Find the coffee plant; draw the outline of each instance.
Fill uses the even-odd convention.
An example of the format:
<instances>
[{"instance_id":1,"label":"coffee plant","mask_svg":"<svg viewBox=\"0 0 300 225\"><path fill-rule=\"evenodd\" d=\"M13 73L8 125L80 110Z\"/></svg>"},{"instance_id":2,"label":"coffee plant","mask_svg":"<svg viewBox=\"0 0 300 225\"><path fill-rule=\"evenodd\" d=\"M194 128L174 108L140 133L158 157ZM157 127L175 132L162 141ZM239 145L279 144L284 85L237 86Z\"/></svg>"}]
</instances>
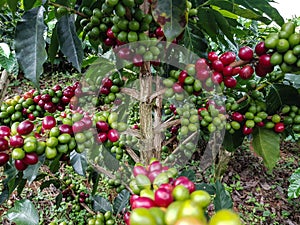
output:
<instances>
[{"instance_id":1,"label":"coffee plant","mask_svg":"<svg viewBox=\"0 0 300 225\"><path fill-rule=\"evenodd\" d=\"M250 139L254 150L262 158L266 168L271 171L279 160L280 141L288 136L297 141L300 133L300 94L299 90L300 52L300 34L297 20L284 21L277 11L266 1L211 1L143 0L23 1L1 1L0 7L9 7L11 12L22 15L15 28L14 52L23 73L32 83L33 88L21 94L6 98L1 102L0 115L0 164L6 174L0 199L1 204L17 189L20 194L27 181L42 180L47 176L42 169L47 168L56 175L62 165L71 165L75 172L87 178L90 188L82 186L82 182L55 175L42 183L42 189L53 184L58 190L57 205L73 208L78 218L73 224L116 224L121 218L126 225L182 225L191 224L196 225L241 224L239 216L231 210L233 203L218 180L224 171L226 152L234 152L246 139ZM61 55L80 72L84 72L82 80L68 86L57 84L52 87L40 88L40 77L43 73L43 65L48 60L53 63ZM235 32L246 34L238 20L227 14L269 24L274 21L280 28L269 31L253 43L243 46L237 46ZM212 164L215 169L215 184L196 183L194 171L186 171L182 168L192 158L199 157L204 170ZM28 221L23 220L22 204L32 208L30 202L21 200L8 213L8 219L18 224L39 224L39 219L33 209L32 217L27 216ZM9 62L10 55L6 45L0 45L0 66L7 71L13 73L3 62ZM97 192L103 181L113 196L108 200ZM219 43L229 51L211 50L208 41ZM292 186L297 186L297 171L291 178ZM72 224L58 219L49 224Z\"/></svg>"}]
</instances>

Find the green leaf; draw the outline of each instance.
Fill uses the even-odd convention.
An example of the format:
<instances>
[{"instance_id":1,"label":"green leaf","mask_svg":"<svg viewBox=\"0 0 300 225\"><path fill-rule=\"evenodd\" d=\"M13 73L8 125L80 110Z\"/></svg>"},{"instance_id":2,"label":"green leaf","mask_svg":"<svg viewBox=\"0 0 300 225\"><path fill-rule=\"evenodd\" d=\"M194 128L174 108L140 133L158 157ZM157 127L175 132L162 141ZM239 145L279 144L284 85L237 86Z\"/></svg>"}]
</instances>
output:
<instances>
[{"instance_id":1,"label":"green leaf","mask_svg":"<svg viewBox=\"0 0 300 225\"><path fill-rule=\"evenodd\" d=\"M39 157L39 162L34 165L32 165L28 166L28 167L23 173L23 179L27 179L29 183L29 184L33 182L36 178L38 174L39 170L39 169L43 164L45 160L45 156L43 155Z\"/></svg>"},{"instance_id":2,"label":"green leaf","mask_svg":"<svg viewBox=\"0 0 300 225\"><path fill-rule=\"evenodd\" d=\"M194 182L196 178L195 173L195 171L191 169L186 169L182 171L181 170L180 176L186 176L190 180Z\"/></svg>"},{"instance_id":3,"label":"green leaf","mask_svg":"<svg viewBox=\"0 0 300 225\"><path fill-rule=\"evenodd\" d=\"M62 193L60 193L56 196L55 200L55 204L58 209L60 205L61 207L61 204L63 197Z\"/></svg>"},{"instance_id":4,"label":"green leaf","mask_svg":"<svg viewBox=\"0 0 300 225\"><path fill-rule=\"evenodd\" d=\"M216 190L214 185L209 184L205 183L198 183L200 184L196 184L196 190L203 190L207 192L211 195L215 195L216 194Z\"/></svg>"},{"instance_id":5,"label":"green leaf","mask_svg":"<svg viewBox=\"0 0 300 225\"><path fill-rule=\"evenodd\" d=\"M2 7L6 4L6 0L0 0L0 7Z\"/></svg>"},{"instance_id":6,"label":"green leaf","mask_svg":"<svg viewBox=\"0 0 300 225\"><path fill-rule=\"evenodd\" d=\"M42 0L23 0L22 3L23 1L24 10L27 11L33 8L33 7L40 6L42 4Z\"/></svg>"},{"instance_id":7,"label":"green leaf","mask_svg":"<svg viewBox=\"0 0 300 225\"><path fill-rule=\"evenodd\" d=\"M213 10L212 10L208 8L199 8L198 11L198 17L200 18L200 22L197 24L214 40L216 40L217 35L218 31L217 23L214 15Z\"/></svg>"},{"instance_id":8,"label":"green leaf","mask_svg":"<svg viewBox=\"0 0 300 225\"><path fill-rule=\"evenodd\" d=\"M60 156L58 156L52 161L51 162L49 168L52 173L55 173L59 170L60 166Z\"/></svg>"},{"instance_id":9,"label":"green leaf","mask_svg":"<svg viewBox=\"0 0 300 225\"><path fill-rule=\"evenodd\" d=\"M162 1L156 0L152 2L152 14L156 22L162 27L167 40L167 41L171 42L182 33L187 23L186 1L178 0L166 0Z\"/></svg>"},{"instance_id":10,"label":"green leaf","mask_svg":"<svg viewBox=\"0 0 300 225\"><path fill-rule=\"evenodd\" d=\"M288 188L288 196L290 199L295 198L296 198L300 197L300 168L298 168L291 176L289 179L290 184Z\"/></svg>"},{"instance_id":11,"label":"green leaf","mask_svg":"<svg viewBox=\"0 0 300 225\"><path fill-rule=\"evenodd\" d=\"M285 74L285 80L290 84L297 89L299 89L300 87L300 77L299 75L291 74Z\"/></svg>"},{"instance_id":12,"label":"green leaf","mask_svg":"<svg viewBox=\"0 0 300 225\"><path fill-rule=\"evenodd\" d=\"M271 23L271 21L270 19L263 16L262 12L254 11L253 8L248 9L250 8L243 7L243 5L236 4L235 1L225 0L209 0L206 4L219 7L224 10L226 10L239 16L249 19L258 20L263 22L267 24Z\"/></svg>"},{"instance_id":13,"label":"green leaf","mask_svg":"<svg viewBox=\"0 0 300 225\"><path fill-rule=\"evenodd\" d=\"M0 205L1 205L8 199L10 195L9 194L9 190L8 185L4 185L4 186L0 195Z\"/></svg>"},{"instance_id":14,"label":"green leaf","mask_svg":"<svg viewBox=\"0 0 300 225\"><path fill-rule=\"evenodd\" d=\"M113 204L113 208L114 214L119 214L128 204L130 196L130 192L127 190L125 189L121 191L114 200Z\"/></svg>"},{"instance_id":15,"label":"green leaf","mask_svg":"<svg viewBox=\"0 0 300 225\"><path fill-rule=\"evenodd\" d=\"M206 39L199 26L197 25L199 24L188 23L188 25L186 26L183 38L183 41L184 47L196 54L200 57L205 57L206 55L206 51L208 47Z\"/></svg>"},{"instance_id":16,"label":"green leaf","mask_svg":"<svg viewBox=\"0 0 300 225\"><path fill-rule=\"evenodd\" d=\"M18 225L38 225L39 223L39 216L38 212L35 208L31 201L30 201L26 199L25 200L21 200L17 201L14 203L14 207L9 210L8 211L7 216L10 221L14 222Z\"/></svg>"},{"instance_id":17,"label":"green leaf","mask_svg":"<svg viewBox=\"0 0 300 225\"><path fill-rule=\"evenodd\" d=\"M272 114L276 113L279 108L283 105L296 105L300 106L300 96L297 90L293 87L289 85L279 84L274 84L270 85L266 99L268 114L272 115Z\"/></svg>"},{"instance_id":18,"label":"green leaf","mask_svg":"<svg viewBox=\"0 0 300 225\"><path fill-rule=\"evenodd\" d=\"M7 3L11 11L14 13L16 12L18 5L18 0L8 0Z\"/></svg>"},{"instance_id":19,"label":"green leaf","mask_svg":"<svg viewBox=\"0 0 300 225\"><path fill-rule=\"evenodd\" d=\"M276 164L279 158L280 148L280 136L272 130L271 130L264 128L255 128L253 134L253 140L252 144L255 152L260 156L263 158L264 165L270 170L272 170Z\"/></svg>"},{"instance_id":20,"label":"green leaf","mask_svg":"<svg viewBox=\"0 0 300 225\"><path fill-rule=\"evenodd\" d=\"M233 205L232 200L230 196L220 181L217 181L215 184L216 195L214 199L215 212L216 211L218 211L222 209L232 209Z\"/></svg>"},{"instance_id":21,"label":"green leaf","mask_svg":"<svg viewBox=\"0 0 300 225\"><path fill-rule=\"evenodd\" d=\"M83 51L82 44L80 40L77 35L75 28L73 16L71 15L66 15L61 17L57 24L57 33L58 39L62 53L67 57L68 61L72 63L75 68L80 72L81 70L81 66L83 58Z\"/></svg>"},{"instance_id":22,"label":"green leaf","mask_svg":"<svg viewBox=\"0 0 300 225\"><path fill-rule=\"evenodd\" d=\"M21 179L18 185L17 190L18 195L20 195L22 192L27 182L27 180L25 179Z\"/></svg>"},{"instance_id":23,"label":"green leaf","mask_svg":"<svg viewBox=\"0 0 300 225\"><path fill-rule=\"evenodd\" d=\"M47 54L45 48L44 32L46 28L43 15L45 10L43 6L36 8L32 9L24 13L22 20L18 23L16 28L15 45L16 54L17 58L22 70L24 71L25 77L32 81L37 88L39 85L39 78L43 71L43 65L47 58Z\"/></svg>"},{"instance_id":24,"label":"green leaf","mask_svg":"<svg viewBox=\"0 0 300 225\"><path fill-rule=\"evenodd\" d=\"M249 9L259 11L261 15L265 14L267 15L280 26L284 23L284 19L282 17L279 13L277 9L273 7L269 4L269 0L236 0L235 3L240 4L244 6Z\"/></svg>"},{"instance_id":25,"label":"green leaf","mask_svg":"<svg viewBox=\"0 0 300 225\"><path fill-rule=\"evenodd\" d=\"M93 205L93 210L97 212L99 211L103 213L107 212L108 211L112 211L112 206L108 200L101 196L97 195L93 197L93 202L92 207Z\"/></svg>"},{"instance_id":26,"label":"green leaf","mask_svg":"<svg viewBox=\"0 0 300 225\"><path fill-rule=\"evenodd\" d=\"M9 57L9 58L4 57L6 56L0 55L0 68L2 67L3 68L9 72L10 73L14 73L15 75L18 71L18 64L15 56L12 52ZM1 54L1 48L0 50L0 54Z\"/></svg>"},{"instance_id":27,"label":"green leaf","mask_svg":"<svg viewBox=\"0 0 300 225\"><path fill-rule=\"evenodd\" d=\"M52 34L49 47L48 50L48 55L51 62L53 64L57 54L59 47L59 43L57 33L57 24L56 24L52 31Z\"/></svg>"},{"instance_id":28,"label":"green leaf","mask_svg":"<svg viewBox=\"0 0 300 225\"><path fill-rule=\"evenodd\" d=\"M70 161L72 166L76 173L77 173L82 176L85 176L88 163L87 165L87 162L86 157L82 154L77 153L75 150L73 150L70 155Z\"/></svg>"},{"instance_id":29,"label":"green leaf","mask_svg":"<svg viewBox=\"0 0 300 225\"><path fill-rule=\"evenodd\" d=\"M230 134L228 131L226 132L225 133L224 139L222 144L224 148L228 151L232 152L236 150L237 148L238 147L242 145L244 138L245 137L242 132L241 129L237 131L233 134Z\"/></svg>"},{"instance_id":30,"label":"green leaf","mask_svg":"<svg viewBox=\"0 0 300 225\"><path fill-rule=\"evenodd\" d=\"M220 12L213 10L213 13L216 20L219 28L226 36L230 41L234 43L233 33L232 33L230 24L229 23L227 20Z\"/></svg>"},{"instance_id":31,"label":"green leaf","mask_svg":"<svg viewBox=\"0 0 300 225\"><path fill-rule=\"evenodd\" d=\"M116 68L115 63L103 57L100 57L92 63L88 69L85 74L85 77L88 78L92 79L96 81L98 77L102 77L102 78L116 70ZM97 84L98 85L101 83Z\"/></svg>"}]
</instances>

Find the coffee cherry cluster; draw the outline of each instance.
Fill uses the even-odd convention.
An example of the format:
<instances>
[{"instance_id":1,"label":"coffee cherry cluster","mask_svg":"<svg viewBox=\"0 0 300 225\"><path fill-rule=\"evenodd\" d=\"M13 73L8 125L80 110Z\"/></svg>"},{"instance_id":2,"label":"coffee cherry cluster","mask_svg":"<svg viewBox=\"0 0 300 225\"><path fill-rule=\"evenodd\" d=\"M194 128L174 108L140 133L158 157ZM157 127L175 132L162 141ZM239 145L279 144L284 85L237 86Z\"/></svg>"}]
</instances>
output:
<instances>
[{"instance_id":1,"label":"coffee cherry cluster","mask_svg":"<svg viewBox=\"0 0 300 225\"><path fill-rule=\"evenodd\" d=\"M125 187L122 183L120 179L110 179L108 182L109 187L112 188L116 188L116 192L119 193L123 190L125 189Z\"/></svg>"},{"instance_id":2,"label":"coffee cherry cluster","mask_svg":"<svg viewBox=\"0 0 300 225\"><path fill-rule=\"evenodd\" d=\"M270 59L270 63L274 66L279 65L283 72L288 72L295 71L299 70L300 64L300 34L295 31L296 25L292 22L287 22L281 26L281 30L277 33L272 33L268 35L264 42L265 47L268 49L271 56Z\"/></svg>"},{"instance_id":3,"label":"coffee cherry cluster","mask_svg":"<svg viewBox=\"0 0 300 225\"><path fill-rule=\"evenodd\" d=\"M7 125L10 125L15 122L20 122L27 118L33 122L37 117L42 117L48 113L54 113L57 111L64 111L67 105L74 103L74 98L82 92L81 87L79 82L74 83L76 84L66 87L63 91L61 85L56 85L50 89L46 89L40 92L33 89L25 93L21 96L16 96L7 100L1 104L0 122Z\"/></svg>"},{"instance_id":4,"label":"coffee cherry cluster","mask_svg":"<svg viewBox=\"0 0 300 225\"><path fill-rule=\"evenodd\" d=\"M87 225L115 225L116 223L114 218L113 217L111 212L109 211L108 211L103 214L104 213L99 212L87 221Z\"/></svg>"},{"instance_id":5,"label":"coffee cherry cluster","mask_svg":"<svg viewBox=\"0 0 300 225\"><path fill-rule=\"evenodd\" d=\"M300 134L300 108L294 105L290 106L286 105L287 106L283 106L281 110L281 116L283 116L283 124L287 127L291 128L296 134Z\"/></svg>"},{"instance_id":6,"label":"coffee cherry cluster","mask_svg":"<svg viewBox=\"0 0 300 225\"><path fill-rule=\"evenodd\" d=\"M204 225L208 224L206 219L205 212L211 201L211 196L205 191L196 189L195 183L184 176L177 177L177 170L174 168L170 168L164 167L159 161L153 160L148 167L141 165L136 165L133 170L134 178L130 183L131 188L135 194L130 197L130 202L131 212L126 212L124 216L124 220L127 225L136 225L141 224L142 221L146 221L150 224L163 224L167 225L180 224L186 224L187 220L191 223L197 225ZM230 214L230 220L235 222L235 224L242 224L238 215L229 210L221 210L223 215L227 213ZM217 213L211 219L209 224L213 225L216 218L222 216ZM227 222L226 217L221 218L223 222Z\"/></svg>"}]
</instances>

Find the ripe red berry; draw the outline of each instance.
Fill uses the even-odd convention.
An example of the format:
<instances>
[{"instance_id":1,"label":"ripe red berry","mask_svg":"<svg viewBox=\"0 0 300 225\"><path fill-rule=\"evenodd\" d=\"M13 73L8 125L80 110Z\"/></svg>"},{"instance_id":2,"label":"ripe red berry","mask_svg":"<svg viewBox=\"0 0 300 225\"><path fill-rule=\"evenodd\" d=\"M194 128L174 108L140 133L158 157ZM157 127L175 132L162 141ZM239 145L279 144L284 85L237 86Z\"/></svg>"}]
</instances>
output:
<instances>
[{"instance_id":1,"label":"ripe red berry","mask_svg":"<svg viewBox=\"0 0 300 225\"><path fill-rule=\"evenodd\" d=\"M252 133L253 132L253 128L250 128L246 126L244 126L242 131L244 135L248 135Z\"/></svg>"},{"instance_id":2,"label":"ripe red berry","mask_svg":"<svg viewBox=\"0 0 300 225\"><path fill-rule=\"evenodd\" d=\"M225 66L223 69L223 75L226 76L232 76L233 68L232 67L228 65L229 66Z\"/></svg>"},{"instance_id":3,"label":"ripe red berry","mask_svg":"<svg viewBox=\"0 0 300 225\"><path fill-rule=\"evenodd\" d=\"M231 116L232 120L242 123L240 122L243 122L244 118L244 115L238 112L234 112Z\"/></svg>"},{"instance_id":4,"label":"ripe red berry","mask_svg":"<svg viewBox=\"0 0 300 225\"><path fill-rule=\"evenodd\" d=\"M248 65L244 66L240 71L239 74L240 78L245 80L251 78L254 72L254 70L252 66Z\"/></svg>"},{"instance_id":5,"label":"ripe red berry","mask_svg":"<svg viewBox=\"0 0 300 225\"><path fill-rule=\"evenodd\" d=\"M224 64L223 65L222 61L218 60L216 60L212 62L212 67L215 71L223 73L221 72L223 72Z\"/></svg>"},{"instance_id":6,"label":"ripe red berry","mask_svg":"<svg viewBox=\"0 0 300 225\"><path fill-rule=\"evenodd\" d=\"M208 55L208 59L212 62L216 60L218 60L218 54L215 52L209 52Z\"/></svg>"},{"instance_id":7,"label":"ripe red berry","mask_svg":"<svg viewBox=\"0 0 300 225\"><path fill-rule=\"evenodd\" d=\"M224 83L227 88L232 88L236 87L237 83L237 80L233 77L224 77Z\"/></svg>"},{"instance_id":8,"label":"ripe red berry","mask_svg":"<svg viewBox=\"0 0 300 225\"><path fill-rule=\"evenodd\" d=\"M280 122L278 123L276 123L274 127L275 132L280 133L284 131L285 130L285 126L284 123Z\"/></svg>"},{"instance_id":9,"label":"ripe red berry","mask_svg":"<svg viewBox=\"0 0 300 225\"><path fill-rule=\"evenodd\" d=\"M235 53L231 52L226 52L222 54L219 59L220 59L220 60L223 64L225 66L230 64L236 60L236 56Z\"/></svg>"},{"instance_id":10,"label":"ripe red berry","mask_svg":"<svg viewBox=\"0 0 300 225\"><path fill-rule=\"evenodd\" d=\"M265 43L263 42L258 43L255 47L255 53L259 56L264 55L262 54L266 54L267 50L266 46L265 48Z\"/></svg>"},{"instance_id":11,"label":"ripe red berry","mask_svg":"<svg viewBox=\"0 0 300 225\"><path fill-rule=\"evenodd\" d=\"M214 84L221 84L223 81L223 76L220 72L214 71L212 74L211 79Z\"/></svg>"},{"instance_id":12,"label":"ripe red berry","mask_svg":"<svg viewBox=\"0 0 300 225\"><path fill-rule=\"evenodd\" d=\"M259 65L260 63L263 67L267 68L271 68L272 66L271 61L270 63L271 55L267 54L263 54L265 55L261 55L259 58Z\"/></svg>"},{"instance_id":13,"label":"ripe red berry","mask_svg":"<svg viewBox=\"0 0 300 225\"><path fill-rule=\"evenodd\" d=\"M242 60L248 61L252 59L253 57L253 51L250 47L246 46L243 47L239 49L238 57Z\"/></svg>"}]
</instances>

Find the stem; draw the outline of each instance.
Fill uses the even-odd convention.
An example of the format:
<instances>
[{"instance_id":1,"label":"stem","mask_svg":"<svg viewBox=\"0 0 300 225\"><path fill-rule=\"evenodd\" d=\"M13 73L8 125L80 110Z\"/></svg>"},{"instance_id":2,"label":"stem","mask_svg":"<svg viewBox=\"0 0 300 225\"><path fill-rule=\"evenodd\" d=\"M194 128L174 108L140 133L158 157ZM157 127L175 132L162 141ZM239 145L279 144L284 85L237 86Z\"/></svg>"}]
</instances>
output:
<instances>
[{"instance_id":1,"label":"stem","mask_svg":"<svg viewBox=\"0 0 300 225\"><path fill-rule=\"evenodd\" d=\"M1 103L3 99L4 99L8 85L9 80L8 78L8 74L6 70L3 70L1 75L0 84L0 99Z\"/></svg>"},{"instance_id":2,"label":"stem","mask_svg":"<svg viewBox=\"0 0 300 225\"><path fill-rule=\"evenodd\" d=\"M140 163L140 159L132 149L128 147L126 147L126 150L127 152L135 162L136 163Z\"/></svg>"},{"instance_id":3,"label":"stem","mask_svg":"<svg viewBox=\"0 0 300 225\"><path fill-rule=\"evenodd\" d=\"M169 120L155 127L154 132L157 133L161 131L162 130L166 129L175 125L179 125L181 121L182 120L179 119L170 121Z\"/></svg>"},{"instance_id":4,"label":"stem","mask_svg":"<svg viewBox=\"0 0 300 225\"><path fill-rule=\"evenodd\" d=\"M115 175L114 175L109 171L108 171L104 168L94 163L90 162L91 164L98 173L101 173L105 175L111 179L116 179ZM133 192L127 183L123 183L127 190L132 194L133 194Z\"/></svg>"},{"instance_id":5,"label":"stem","mask_svg":"<svg viewBox=\"0 0 300 225\"><path fill-rule=\"evenodd\" d=\"M120 92L128 95L131 97L136 98L134 99L140 100L140 93L134 89L128 88L124 88L124 87L120 89Z\"/></svg>"},{"instance_id":6,"label":"stem","mask_svg":"<svg viewBox=\"0 0 300 225\"><path fill-rule=\"evenodd\" d=\"M197 131L193 133L187 138L182 142L182 144L186 144L187 143L197 135ZM172 153L172 154L176 154L180 149L179 145ZM164 164L166 164L168 160L168 158L166 158L164 162Z\"/></svg>"},{"instance_id":7,"label":"stem","mask_svg":"<svg viewBox=\"0 0 300 225\"><path fill-rule=\"evenodd\" d=\"M240 61L236 61L230 64L229 66L233 67L237 67L249 64L251 61L252 60L243 61L245 60L238 60Z\"/></svg>"}]
</instances>

